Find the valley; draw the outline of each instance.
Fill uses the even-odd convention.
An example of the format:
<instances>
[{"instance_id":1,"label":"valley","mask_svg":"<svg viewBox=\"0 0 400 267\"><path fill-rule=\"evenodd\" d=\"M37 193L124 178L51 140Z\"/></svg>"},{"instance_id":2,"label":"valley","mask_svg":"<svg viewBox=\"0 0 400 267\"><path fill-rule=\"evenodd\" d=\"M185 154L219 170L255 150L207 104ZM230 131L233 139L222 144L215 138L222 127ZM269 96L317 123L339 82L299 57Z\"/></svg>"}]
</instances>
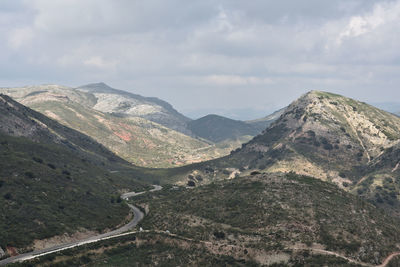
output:
<instances>
[{"instance_id":1,"label":"valley","mask_svg":"<svg viewBox=\"0 0 400 267\"><path fill-rule=\"evenodd\" d=\"M241 266L373 266L396 266L400 249L399 162L400 118L362 102L328 92L310 91L291 103L288 107L262 119L244 122L213 115L187 122L163 102L128 94L130 100L122 106L120 96L126 94L97 84L75 89L53 86L44 88L0 89L33 109L28 108L5 95L1 95L0 141L0 188L3 218L0 222L0 247L5 248L9 256L40 251L36 244L60 235L69 236L80 233L95 237L61 245L62 250L45 250L45 255L9 266L68 266L75 265L98 266L123 266L132 261L143 264L196 265L206 264ZM139 149L137 143L124 152L129 140L141 135L160 144L151 152ZM136 108L133 97L138 101L156 101L158 108ZM145 164L133 164L138 156L157 167L144 169ZM126 142L117 149L111 142L118 130L118 137ZM180 166L172 168L163 161L173 155ZM161 184L160 191L149 193L127 193L150 190L152 184ZM158 120L168 112L176 117L163 123ZM266 127L259 135L256 129L265 123ZM165 156L169 146L178 149ZM136 206L133 218L128 211ZM100 94L119 94L114 98ZM169 125L179 118L180 122L173 126ZM164 111L161 117L153 114ZM139 230L131 230L136 223ZM225 146L217 153L216 147ZM185 157L176 156L184 151ZM163 134L150 135L158 131Z\"/></svg>"}]
</instances>

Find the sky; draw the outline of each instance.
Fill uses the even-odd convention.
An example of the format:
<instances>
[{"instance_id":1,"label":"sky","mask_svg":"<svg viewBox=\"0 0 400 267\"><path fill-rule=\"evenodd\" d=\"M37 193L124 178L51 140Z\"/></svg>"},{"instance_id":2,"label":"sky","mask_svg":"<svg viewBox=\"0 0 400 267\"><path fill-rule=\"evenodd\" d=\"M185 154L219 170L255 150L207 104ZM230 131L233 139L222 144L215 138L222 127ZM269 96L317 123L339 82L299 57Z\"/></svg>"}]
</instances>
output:
<instances>
[{"instance_id":1,"label":"sky","mask_svg":"<svg viewBox=\"0 0 400 267\"><path fill-rule=\"evenodd\" d=\"M0 87L7 87L42 84L59 84L73 87L94 82L104 82L112 87L147 96L155 96L169 102L178 110L192 117L215 113L241 119L247 119L260 117L286 105L310 89L334 92L371 103L390 102L400 102L400 0L295 0L254 0L250 1L226 0L145 0L0 0Z\"/></svg>"}]
</instances>

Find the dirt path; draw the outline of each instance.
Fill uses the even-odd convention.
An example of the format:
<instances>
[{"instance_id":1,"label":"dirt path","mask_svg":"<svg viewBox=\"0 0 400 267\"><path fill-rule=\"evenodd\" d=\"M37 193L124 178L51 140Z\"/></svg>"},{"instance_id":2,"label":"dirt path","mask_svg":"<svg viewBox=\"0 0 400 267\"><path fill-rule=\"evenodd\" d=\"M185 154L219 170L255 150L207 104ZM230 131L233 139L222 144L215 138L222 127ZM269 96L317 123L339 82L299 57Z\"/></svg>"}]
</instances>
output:
<instances>
[{"instance_id":1,"label":"dirt path","mask_svg":"<svg viewBox=\"0 0 400 267\"><path fill-rule=\"evenodd\" d=\"M391 254L387 257L386 258L381 265L376 266L378 267L383 267L387 266L388 263L396 256L400 255L400 252L395 252Z\"/></svg>"},{"instance_id":2,"label":"dirt path","mask_svg":"<svg viewBox=\"0 0 400 267\"><path fill-rule=\"evenodd\" d=\"M346 260L352 263L357 264L363 266L373 267L375 265L364 263L365 262L360 262L345 256L338 253L321 249L305 248L290 248L288 249L295 250L299 250L304 251L315 252L318 254L330 255L338 257Z\"/></svg>"},{"instance_id":3,"label":"dirt path","mask_svg":"<svg viewBox=\"0 0 400 267\"><path fill-rule=\"evenodd\" d=\"M395 257L400 255L400 251L392 253L386 257L382 263L383 264L377 265L375 265L362 262L358 261L355 260L335 252L325 250L321 249L305 248L290 248L288 249L295 250L304 250L312 252L315 252L320 254L331 255L341 258L342 258L352 263L357 264L362 266L375 267L384 267L388 265L391 260Z\"/></svg>"},{"instance_id":4,"label":"dirt path","mask_svg":"<svg viewBox=\"0 0 400 267\"><path fill-rule=\"evenodd\" d=\"M355 186L357 186L362 183L365 179L367 179L368 176L365 176L363 177L357 182Z\"/></svg>"}]
</instances>

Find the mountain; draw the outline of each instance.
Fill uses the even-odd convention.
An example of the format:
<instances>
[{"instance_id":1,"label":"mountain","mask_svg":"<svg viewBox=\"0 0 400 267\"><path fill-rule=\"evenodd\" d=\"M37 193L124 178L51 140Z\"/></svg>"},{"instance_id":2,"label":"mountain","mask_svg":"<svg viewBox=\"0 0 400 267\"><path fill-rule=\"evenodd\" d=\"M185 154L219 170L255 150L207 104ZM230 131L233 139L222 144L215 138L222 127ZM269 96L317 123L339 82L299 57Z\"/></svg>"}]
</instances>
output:
<instances>
[{"instance_id":1,"label":"mountain","mask_svg":"<svg viewBox=\"0 0 400 267\"><path fill-rule=\"evenodd\" d=\"M286 108L282 115L263 132L226 157L185 167L169 172L168 181L184 185L192 185L205 184L217 179L231 179L237 176L247 175L253 172L295 172L299 174L307 175L333 183L346 190L364 197L379 206L389 210L392 214L400 216L400 188L397 182L398 175L400 128L400 118L390 113L381 110L365 103L338 95L325 92L313 91L302 96Z\"/></svg>"},{"instance_id":2,"label":"mountain","mask_svg":"<svg viewBox=\"0 0 400 267\"><path fill-rule=\"evenodd\" d=\"M324 92L312 91L303 96L291 104L285 111L279 119L260 135L256 137L231 156L232 159L245 159L244 165L252 169L256 168L268 171L294 171L338 183L346 182L350 183L357 182L365 166L381 155L384 150L391 147L399 142L400 134L400 119L392 114L378 109L370 105L341 96Z\"/></svg>"},{"instance_id":3,"label":"mountain","mask_svg":"<svg viewBox=\"0 0 400 267\"><path fill-rule=\"evenodd\" d=\"M96 97L96 103L91 107L94 109L102 112L114 114L118 116L129 117L141 117L157 123L169 128L183 133L188 135L192 134L186 129L186 124L190 119L176 111L169 103L154 97L145 97L135 94L120 90L114 89L103 83L94 83L78 87L77 90L90 93Z\"/></svg>"},{"instance_id":4,"label":"mountain","mask_svg":"<svg viewBox=\"0 0 400 267\"><path fill-rule=\"evenodd\" d=\"M228 139L235 140L240 138L244 136L250 136L252 137L258 134L260 131L251 125L246 123L242 121L234 120L224 117L212 114L203 117L196 120L193 120L187 123L188 127L191 131L191 132L200 137L211 141L217 143Z\"/></svg>"},{"instance_id":5,"label":"mountain","mask_svg":"<svg viewBox=\"0 0 400 267\"><path fill-rule=\"evenodd\" d=\"M284 113L285 108L282 108L269 115L259 119L247 121L245 122L257 129L258 133L260 133L270 126L270 124L276 120Z\"/></svg>"},{"instance_id":6,"label":"mountain","mask_svg":"<svg viewBox=\"0 0 400 267\"><path fill-rule=\"evenodd\" d=\"M49 238L57 239L72 238L70 235L84 236L115 227L124 222L129 214L129 208L125 203L118 201L120 192L125 191L142 190L146 184L136 181L134 169L128 174L131 169L128 163L115 155L89 137L66 127L49 118L18 103L7 96L0 94L0 247L11 251L15 250L21 252L27 249L39 248Z\"/></svg>"},{"instance_id":7,"label":"mountain","mask_svg":"<svg viewBox=\"0 0 400 267\"><path fill-rule=\"evenodd\" d=\"M34 109L66 126L79 131L91 137L124 159L136 165L150 167L169 167L192 163L219 157L227 154L233 149L237 148L242 143L235 143L223 144L216 146L209 142L186 135L144 118L139 114L133 112L138 109L132 108L123 115L121 110L117 111L117 107L121 105L121 101L130 102L134 101L130 93L109 89L105 85L96 89L90 89L100 92L112 92L108 93L92 93L57 85L44 85L42 86L31 86L19 88L4 88L0 91L11 96L17 101ZM144 107L146 103L154 105L149 102L138 102L143 103L136 107ZM169 107L165 103L165 111ZM107 101L112 102L108 107ZM102 108L104 112L96 110ZM160 105L165 102L160 101Z\"/></svg>"}]
</instances>

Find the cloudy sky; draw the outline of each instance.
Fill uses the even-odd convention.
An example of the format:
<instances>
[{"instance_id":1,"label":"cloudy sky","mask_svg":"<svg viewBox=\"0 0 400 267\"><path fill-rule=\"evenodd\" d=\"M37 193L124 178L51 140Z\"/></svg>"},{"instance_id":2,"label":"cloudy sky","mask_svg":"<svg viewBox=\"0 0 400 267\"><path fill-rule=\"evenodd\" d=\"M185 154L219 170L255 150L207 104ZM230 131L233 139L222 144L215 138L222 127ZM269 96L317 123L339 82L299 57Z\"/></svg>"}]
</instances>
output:
<instances>
[{"instance_id":1,"label":"cloudy sky","mask_svg":"<svg viewBox=\"0 0 400 267\"><path fill-rule=\"evenodd\" d=\"M0 87L55 83L75 87L83 84L102 81L113 87L149 96L156 96L168 101L181 111L193 116L214 112L240 118L263 115L287 104L308 90L322 90L335 92L369 102L400 102L400 1L386 0L279 0L225 0L143 0L0 0Z\"/></svg>"}]
</instances>

